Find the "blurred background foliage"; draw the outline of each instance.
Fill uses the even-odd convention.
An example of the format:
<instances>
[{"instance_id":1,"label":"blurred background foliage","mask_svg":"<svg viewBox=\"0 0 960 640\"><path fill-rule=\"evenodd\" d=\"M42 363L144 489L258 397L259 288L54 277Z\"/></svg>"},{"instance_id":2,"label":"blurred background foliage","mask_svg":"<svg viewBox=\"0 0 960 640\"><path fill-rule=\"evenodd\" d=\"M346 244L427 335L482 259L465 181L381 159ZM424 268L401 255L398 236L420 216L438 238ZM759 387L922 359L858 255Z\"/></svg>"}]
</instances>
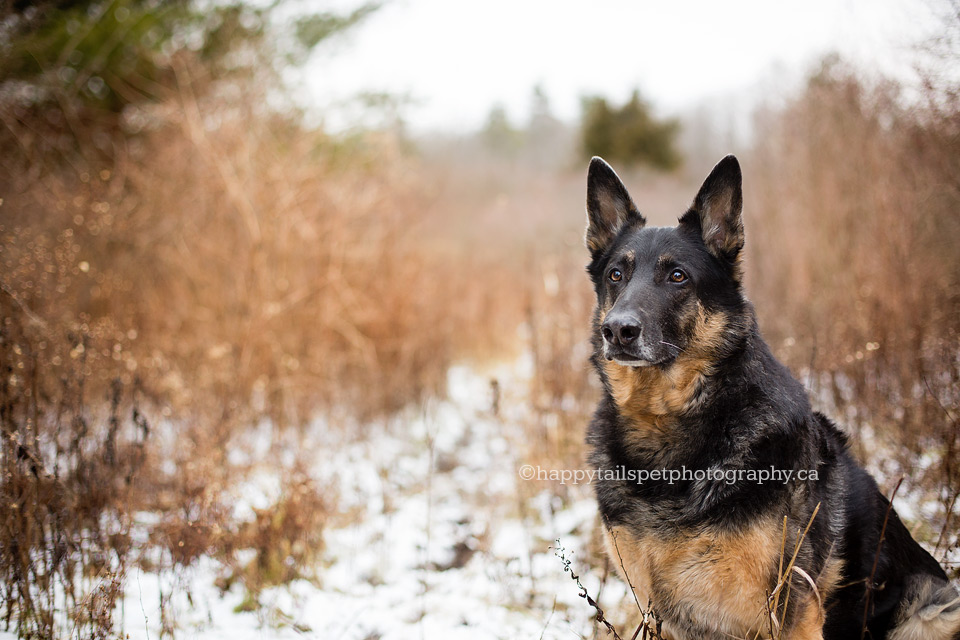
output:
<instances>
[{"instance_id":1,"label":"blurred background foliage","mask_svg":"<svg viewBox=\"0 0 960 640\"><path fill-rule=\"evenodd\" d=\"M585 159L599 154L610 161L629 166L640 164L667 171L677 169L681 162L681 154L677 146L677 137L680 131L680 121L674 118L662 120L656 118L650 105L641 98L639 92L635 90L628 101L620 107L613 106L604 97L588 97L583 100L582 142Z\"/></svg>"},{"instance_id":2,"label":"blurred background foliage","mask_svg":"<svg viewBox=\"0 0 960 640\"><path fill-rule=\"evenodd\" d=\"M72 162L92 152L112 155L113 136L135 134L158 123L151 107L169 100L176 92L178 66L187 58L216 81L206 86L210 91L235 89L239 80L255 81L261 97L276 89L282 69L303 63L314 47L356 25L378 8L376 3L365 4L347 13L303 13L280 1L259 5L243 2L206 2L135 0L69 1L5 4L0 19L0 99L6 111L14 111L4 130L29 158L53 150ZM290 103L280 103L278 112L290 111Z\"/></svg>"}]
</instances>

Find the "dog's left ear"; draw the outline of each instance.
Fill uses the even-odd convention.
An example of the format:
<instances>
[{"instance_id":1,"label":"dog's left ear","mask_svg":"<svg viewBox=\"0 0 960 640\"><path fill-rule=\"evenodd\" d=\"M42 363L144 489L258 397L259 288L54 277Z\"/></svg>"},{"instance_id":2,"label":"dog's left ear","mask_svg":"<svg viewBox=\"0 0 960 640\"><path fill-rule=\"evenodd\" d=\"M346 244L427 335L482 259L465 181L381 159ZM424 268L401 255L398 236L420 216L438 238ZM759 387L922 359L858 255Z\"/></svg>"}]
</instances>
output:
<instances>
[{"instance_id":1,"label":"dog's left ear","mask_svg":"<svg viewBox=\"0 0 960 640\"><path fill-rule=\"evenodd\" d=\"M712 255L722 261L735 264L744 244L744 230L741 216L742 210L742 174L740 166L735 156L729 154L717 164L703 183L689 211L681 219L682 225L691 223L690 217L697 216L703 241Z\"/></svg>"},{"instance_id":2,"label":"dog's left ear","mask_svg":"<svg viewBox=\"0 0 960 640\"><path fill-rule=\"evenodd\" d=\"M594 257L603 252L626 224L631 223L642 227L646 222L629 195L625 186L612 168L601 157L593 157L589 166L587 181L587 199L586 204L587 214L586 245Z\"/></svg>"}]
</instances>

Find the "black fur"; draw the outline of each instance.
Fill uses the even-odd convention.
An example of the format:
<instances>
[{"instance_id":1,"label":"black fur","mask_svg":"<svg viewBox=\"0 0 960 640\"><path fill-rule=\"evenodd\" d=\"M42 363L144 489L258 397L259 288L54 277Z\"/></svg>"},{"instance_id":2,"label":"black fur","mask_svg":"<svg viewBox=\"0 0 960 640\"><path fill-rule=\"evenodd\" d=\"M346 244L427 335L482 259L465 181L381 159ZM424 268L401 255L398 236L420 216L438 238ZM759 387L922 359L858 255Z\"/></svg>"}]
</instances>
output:
<instances>
[{"instance_id":1,"label":"black fur","mask_svg":"<svg viewBox=\"0 0 960 640\"><path fill-rule=\"evenodd\" d=\"M804 388L774 356L760 334L753 308L742 293L739 265L743 239L740 166L730 155L717 165L676 228L648 228L616 174L600 159L592 160L588 181L588 245L592 251L588 271L598 299L593 335L594 361L605 391L588 431L591 466L601 469L781 469L795 472L790 483L740 481L731 483L690 480L673 483L602 479L595 486L604 526L624 528L636 535L663 539L693 535L705 529L735 532L763 522L789 522L788 531L804 530L818 504L820 508L800 549L796 564L817 580L830 557L843 559L842 577L825 602L824 638L838 639L859 638L866 618L867 638L883 639L900 618L910 582L927 581L945 587L948 579L938 563L914 541L869 474L857 465L848 449L846 438L828 418L812 410ZM655 444L639 445L630 438L637 426L618 404L609 372L610 361L634 363L666 372L699 345L697 316L722 320L722 332L706 349L710 370L698 380L688 403L665 419L673 426ZM700 620L654 582L650 595L657 612L690 638L720 637L707 620ZM799 470L817 470L817 481L796 480ZM799 578L792 585L799 593L810 588ZM775 583L777 566L771 566L771 590ZM785 612L788 626L796 610Z\"/></svg>"}]
</instances>

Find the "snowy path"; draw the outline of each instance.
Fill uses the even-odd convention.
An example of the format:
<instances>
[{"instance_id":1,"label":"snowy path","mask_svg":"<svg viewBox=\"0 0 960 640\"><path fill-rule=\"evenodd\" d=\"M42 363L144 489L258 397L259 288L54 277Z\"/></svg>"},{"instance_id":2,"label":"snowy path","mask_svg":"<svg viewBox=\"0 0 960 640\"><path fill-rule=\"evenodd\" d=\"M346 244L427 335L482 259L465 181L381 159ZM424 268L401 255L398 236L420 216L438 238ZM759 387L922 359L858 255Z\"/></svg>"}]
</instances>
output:
<instances>
[{"instance_id":1,"label":"snowy path","mask_svg":"<svg viewBox=\"0 0 960 640\"><path fill-rule=\"evenodd\" d=\"M324 566L318 568L319 586L303 580L265 592L261 601L268 605L261 613L234 612L244 597L239 585L222 596L214 585L217 565L208 560L178 576L131 572L123 608L124 631L132 639L160 638L160 590L175 593L171 604L178 638L220 639L341 638L345 640L425 638L576 638L593 636L593 612L582 598L551 547L558 536L581 574L588 568L579 559L595 525L596 509L589 486L572 487L565 504L545 490L523 501L517 470L525 461L517 459L524 415L491 416L489 377L456 367L449 375L449 398L384 424L366 425L363 438L317 424L299 445L316 454L315 479L334 488L343 524L331 524L325 532ZM244 493L243 510L267 501L280 482L265 470ZM603 602L621 603L625 589L612 579L606 583ZM511 370L492 372L510 388L522 388L524 377ZM581 576L593 596L599 591L599 576ZM503 403L519 412L524 403Z\"/></svg>"}]
</instances>

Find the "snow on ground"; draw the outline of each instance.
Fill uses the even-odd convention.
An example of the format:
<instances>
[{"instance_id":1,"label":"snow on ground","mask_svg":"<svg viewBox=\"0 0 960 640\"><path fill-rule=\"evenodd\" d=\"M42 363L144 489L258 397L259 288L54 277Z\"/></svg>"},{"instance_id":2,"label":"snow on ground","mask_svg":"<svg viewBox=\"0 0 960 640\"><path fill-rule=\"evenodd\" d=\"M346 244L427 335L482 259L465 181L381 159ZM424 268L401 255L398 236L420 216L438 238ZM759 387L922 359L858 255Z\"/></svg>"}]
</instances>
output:
<instances>
[{"instance_id":1,"label":"snow on ground","mask_svg":"<svg viewBox=\"0 0 960 640\"><path fill-rule=\"evenodd\" d=\"M263 593L261 612L235 612L244 597L239 585L223 595L214 585L219 566L210 559L176 575L132 572L122 607L124 631L132 639L160 638L160 592L168 596L179 638L230 639L341 638L345 640L424 638L572 638L593 636L595 612L588 606L553 551L558 537L594 598L602 586L581 559L596 522L596 508L589 485L569 487L568 500L561 501L549 491L537 492L522 505L517 441L522 437L523 401L502 403L506 415L491 414L489 378L496 376L505 388L525 393L523 364L483 374L462 367L450 371L448 397L383 423L362 426L362 435L318 421L295 445L314 454L313 477L334 489L343 516L325 530L325 564L318 569L319 585L304 580ZM251 479L236 507L240 514L268 503L281 485L275 471L265 468ZM627 590L617 580L608 580L600 602L621 603ZM256 432L254 437L269 442L269 424Z\"/></svg>"},{"instance_id":2,"label":"snow on ground","mask_svg":"<svg viewBox=\"0 0 960 640\"><path fill-rule=\"evenodd\" d=\"M318 421L277 455L274 439L281 438L267 423L250 432L251 451L236 452L265 462L238 494L235 513L243 518L276 500L282 482L269 456L310 453L314 479L334 492L340 514L325 528L325 553L316 584L303 580L264 592L260 612L237 612L244 596L239 585L223 595L214 585L220 567L210 558L178 574L131 572L122 606L123 630L132 640L160 638L162 592L179 638L246 640L250 639L325 638L351 640L426 638L465 639L594 637L594 611L588 606L553 551L558 537L592 596L601 593L600 575L589 570L583 554L597 521L595 503L589 485L568 486L564 501L549 491L523 487L518 476L523 448L527 368L521 364L486 372L460 367L450 370L447 397L383 422L347 429ZM630 603L623 583L613 578L604 583L600 600L612 620L625 620ZM909 520L922 515L926 508L904 489L897 498L897 507ZM500 416L491 414L490 378L498 378L505 393L513 389L516 397L504 397ZM899 471L884 467L872 470L883 479Z\"/></svg>"}]
</instances>

